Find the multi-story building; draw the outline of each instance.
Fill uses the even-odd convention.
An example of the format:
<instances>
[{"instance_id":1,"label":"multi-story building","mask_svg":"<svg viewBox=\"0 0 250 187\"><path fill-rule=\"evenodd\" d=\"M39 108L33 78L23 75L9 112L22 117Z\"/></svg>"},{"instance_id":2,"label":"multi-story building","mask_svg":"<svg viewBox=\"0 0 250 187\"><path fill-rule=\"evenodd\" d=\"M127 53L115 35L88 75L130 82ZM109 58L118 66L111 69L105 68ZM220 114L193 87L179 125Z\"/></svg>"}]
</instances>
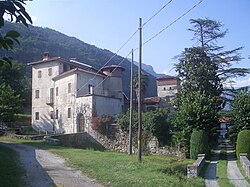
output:
<instances>
[{"instance_id":1,"label":"multi-story building","mask_svg":"<svg viewBox=\"0 0 250 187\"><path fill-rule=\"evenodd\" d=\"M32 127L37 130L63 133L90 132L91 130L91 121L93 116L109 115L112 116L122 113L123 109L123 102L122 75L124 68L115 65L103 67L99 72L91 66L79 62L75 60L66 60L59 57L50 58L48 53L45 53L42 60L29 63L32 67Z\"/></svg>"},{"instance_id":2,"label":"multi-story building","mask_svg":"<svg viewBox=\"0 0 250 187\"><path fill-rule=\"evenodd\" d=\"M168 101L172 101L170 100L177 94L180 87L180 81L177 77L173 76L166 75L166 76L161 77L157 78L157 89L158 97L165 98L167 102Z\"/></svg>"}]
</instances>

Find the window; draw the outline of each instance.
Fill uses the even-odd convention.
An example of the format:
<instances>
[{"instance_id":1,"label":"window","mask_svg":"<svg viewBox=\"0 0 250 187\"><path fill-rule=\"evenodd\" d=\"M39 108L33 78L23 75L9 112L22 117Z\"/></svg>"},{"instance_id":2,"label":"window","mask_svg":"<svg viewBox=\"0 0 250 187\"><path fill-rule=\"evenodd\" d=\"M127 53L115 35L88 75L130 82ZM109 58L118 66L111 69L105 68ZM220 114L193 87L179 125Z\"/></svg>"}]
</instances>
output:
<instances>
[{"instance_id":1,"label":"window","mask_svg":"<svg viewBox=\"0 0 250 187\"><path fill-rule=\"evenodd\" d=\"M93 86L94 85L88 85L88 92L89 94L93 94L93 89L94 91Z\"/></svg>"},{"instance_id":2,"label":"window","mask_svg":"<svg viewBox=\"0 0 250 187\"><path fill-rule=\"evenodd\" d=\"M68 108L68 118L71 118L71 108Z\"/></svg>"},{"instance_id":3,"label":"window","mask_svg":"<svg viewBox=\"0 0 250 187\"><path fill-rule=\"evenodd\" d=\"M39 112L35 112L35 120L39 120Z\"/></svg>"},{"instance_id":4,"label":"window","mask_svg":"<svg viewBox=\"0 0 250 187\"><path fill-rule=\"evenodd\" d=\"M59 112L57 111L59 110L56 110L56 114L55 118L58 119Z\"/></svg>"},{"instance_id":5,"label":"window","mask_svg":"<svg viewBox=\"0 0 250 187\"><path fill-rule=\"evenodd\" d=\"M38 78L41 78L42 76L42 71L40 69L38 72Z\"/></svg>"},{"instance_id":6,"label":"window","mask_svg":"<svg viewBox=\"0 0 250 187\"><path fill-rule=\"evenodd\" d=\"M68 83L68 93L71 93L71 83Z\"/></svg>"},{"instance_id":7,"label":"window","mask_svg":"<svg viewBox=\"0 0 250 187\"><path fill-rule=\"evenodd\" d=\"M166 91L166 88L164 86L163 90Z\"/></svg>"},{"instance_id":8,"label":"window","mask_svg":"<svg viewBox=\"0 0 250 187\"><path fill-rule=\"evenodd\" d=\"M52 68L49 68L48 71L48 75L51 76L52 74Z\"/></svg>"},{"instance_id":9,"label":"window","mask_svg":"<svg viewBox=\"0 0 250 187\"><path fill-rule=\"evenodd\" d=\"M50 113L50 118L53 119L54 119L54 112L52 110Z\"/></svg>"},{"instance_id":10,"label":"window","mask_svg":"<svg viewBox=\"0 0 250 187\"><path fill-rule=\"evenodd\" d=\"M35 98L39 98L39 93L40 91L39 90L35 90Z\"/></svg>"},{"instance_id":11,"label":"window","mask_svg":"<svg viewBox=\"0 0 250 187\"><path fill-rule=\"evenodd\" d=\"M56 87L56 96L58 96L59 89L60 88Z\"/></svg>"}]
</instances>

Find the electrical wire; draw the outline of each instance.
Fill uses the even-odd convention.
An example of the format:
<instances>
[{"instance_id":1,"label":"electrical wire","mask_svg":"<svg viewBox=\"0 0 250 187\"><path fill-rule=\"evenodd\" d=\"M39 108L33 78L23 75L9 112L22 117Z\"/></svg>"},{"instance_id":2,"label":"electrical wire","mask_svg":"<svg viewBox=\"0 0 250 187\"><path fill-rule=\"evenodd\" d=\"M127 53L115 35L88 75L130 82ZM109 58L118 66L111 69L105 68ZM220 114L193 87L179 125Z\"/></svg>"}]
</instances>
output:
<instances>
[{"instance_id":1,"label":"electrical wire","mask_svg":"<svg viewBox=\"0 0 250 187\"><path fill-rule=\"evenodd\" d=\"M167 3L161 8L152 16L141 26L143 27L148 23L155 17L165 8L174 0L169 0L168 3Z\"/></svg>"},{"instance_id":2,"label":"electrical wire","mask_svg":"<svg viewBox=\"0 0 250 187\"><path fill-rule=\"evenodd\" d=\"M132 51L128 53L126 57L122 59L118 65L115 65L117 66L113 69L111 73L113 73L125 60L129 60L127 59L128 57L132 52ZM103 79L105 80L103 80L98 84L94 87L94 90L100 86L110 75L106 75L108 76Z\"/></svg>"},{"instance_id":3,"label":"electrical wire","mask_svg":"<svg viewBox=\"0 0 250 187\"><path fill-rule=\"evenodd\" d=\"M126 41L116 52L109 60L105 63L104 64L91 79L77 90L77 92L79 91L86 86L92 81L94 80L97 75L101 70L104 67L116 56L125 45L137 34L138 30L138 28ZM191 8L184 13L160 31L145 42L144 41L143 46L150 42L151 41L163 32L170 27L195 8L200 4L201 4L203 0L201 0ZM152 16L141 26L143 27L147 24L154 18L165 8L174 0L170 0L161 8ZM118 65L118 66L122 64L127 58L131 53L131 51ZM97 86L97 87L106 80L109 76L108 76L102 81ZM133 50L135 51L139 49L137 48ZM117 67L116 67L112 72L115 70L116 70Z\"/></svg>"},{"instance_id":4,"label":"electrical wire","mask_svg":"<svg viewBox=\"0 0 250 187\"><path fill-rule=\"evenodd\" d=\"M151 41L166 30L178 21L183 17L186 15L200 4L204 1L202 0L201 0L191 8L184 13L168 25L153 36L149 39L144 42L143 45L143 46L150 42Z\"/></svg>"}]
</instances>

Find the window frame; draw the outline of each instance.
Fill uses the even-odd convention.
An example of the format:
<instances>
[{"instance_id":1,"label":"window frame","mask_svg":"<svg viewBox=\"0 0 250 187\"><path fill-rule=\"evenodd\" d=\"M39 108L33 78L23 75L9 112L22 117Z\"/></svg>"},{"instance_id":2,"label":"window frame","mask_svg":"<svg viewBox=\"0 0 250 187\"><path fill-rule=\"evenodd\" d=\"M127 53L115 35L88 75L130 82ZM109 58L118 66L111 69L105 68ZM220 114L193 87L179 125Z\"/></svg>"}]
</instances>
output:
<instances>
[{"instance_id":1,"label":"window frame","mask_svg":"<svg viewBox=\"0 0 250 187\"><path fill-rule=\"evenodd\" d=\"M71 118L71 108L68 108L67 114L68 112L68 118Z\"/></svg>"},{"instance_id":2,"label":"window frame","mask_svg":"<svg viewBox=\"0 0 250 187\"><path fill-rule=\"evenodd\" d=\"M40 120L40 113L39 112L35 112L35 120Z\"/></svg>"},{"instance_id":3,"label":"window frame","mask_svg":"<svg viewBox=\"0 0 250 187\"><path fill-rule=\"evenodd\" d=\"M68 83L68 93L71 93L72 85L71 83Z\"/></svg>"},{"instance_id":4,"label":"window frame","mask_svg":"<svg viewBox=\"0 0 250 187\"><path fill-rule=\"evenodd\" d=\"M38 78L42 78L42 71L40 70L38 70Z\"/></svg>"},{"instance_id":5,"label":"window frame","mask_svg":"<svg viewBox=\"0 0 250 187\"><path fill-rule=\"evenodd\" d=\"M40 90L35 90L35 99L36 99L40 98Z\"/></svg>"},{"instance_id":6,"label":"window frame","mask_svg":"<svg viewBox=\"0 0 250 187\"><path fill-rule=\"evenodd\" d=\"M52 76L52 68L48 68L48 76Z\"/></svg>"}]
</instances>

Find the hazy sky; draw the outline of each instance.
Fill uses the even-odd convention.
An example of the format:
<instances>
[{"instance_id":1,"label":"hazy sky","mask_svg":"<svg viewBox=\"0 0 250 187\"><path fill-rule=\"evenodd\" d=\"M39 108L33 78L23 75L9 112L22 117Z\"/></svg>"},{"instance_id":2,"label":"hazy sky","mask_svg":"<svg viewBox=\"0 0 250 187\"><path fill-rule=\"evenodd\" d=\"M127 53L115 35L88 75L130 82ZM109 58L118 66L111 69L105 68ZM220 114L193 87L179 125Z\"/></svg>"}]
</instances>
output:
<instances>
[{"instance_id":1,"label":"hazy sky","mask_svg":"<svg viewBox=\"0 0 250 187\"><path fill-rule=\"evenodd\" d=\"M51 28L73 37L75 37L87 43L116 52L138 28L140 16L144 23L170 0L73 0L34 0L27 3L26 9L33 19L33 25ZM241 51L242 57L247 58L235 66L240 67L250 67L248 58L250 54L250 0L204 0L198 6L163 32L159 36L152 40L143 47L143 63L148 64L153 66L156 72L175 75L174 70L170 71L176 62L173 58L184 50L185 47L191 47L195 44L192 40L192 33L186 30L190 27L189 19L208 18L222 22L224 24L224 28L230 30L225 38L219 41L218 44L223 45L228 49L244 46L244 49ZM170 4L147 24L143 29L143 40L144 42L175 20L180 16L200 1L198 0L173 0ZM132 39L118 54L125 57L131 50L138 47L138 33ZM236 80L241 85L250 85L250 76ZM136 51L134 60L138 61L138 54Z\"/></svg>"}]
</instances>

